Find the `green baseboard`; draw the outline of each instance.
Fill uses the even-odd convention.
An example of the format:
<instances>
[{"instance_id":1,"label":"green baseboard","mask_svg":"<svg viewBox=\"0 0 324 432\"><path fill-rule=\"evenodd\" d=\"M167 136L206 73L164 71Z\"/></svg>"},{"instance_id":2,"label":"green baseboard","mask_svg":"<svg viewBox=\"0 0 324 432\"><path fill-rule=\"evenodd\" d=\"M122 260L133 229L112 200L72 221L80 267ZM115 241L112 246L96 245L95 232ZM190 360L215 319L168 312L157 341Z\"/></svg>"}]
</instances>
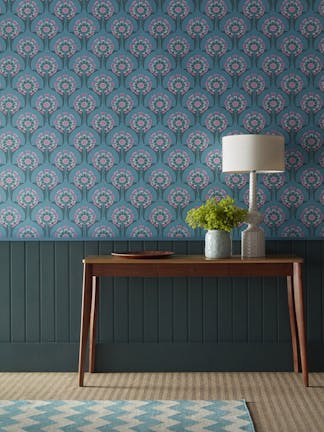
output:
<instances>
[{"instance_id":1,"label":"green baseboard","mask_svg":"<svg viewBox=\"0 0 324 432\"><path fill-rule=\"evenodd\" d=\"M272 343L176 343L172 344L168 343L125 343L111 344L97 344L96 370L104 372L131 371L258 371L292 371L292 362L291 345L287 343L276 344ZM26 343L0 343L0 371L4 372L37 371L66 372L64 371L76 372L78 363L78 343L56 343L50 344ZM308 350L309 366L310 371L324 371L324 344L309 344Z\"/></svg>"}]
</instances>

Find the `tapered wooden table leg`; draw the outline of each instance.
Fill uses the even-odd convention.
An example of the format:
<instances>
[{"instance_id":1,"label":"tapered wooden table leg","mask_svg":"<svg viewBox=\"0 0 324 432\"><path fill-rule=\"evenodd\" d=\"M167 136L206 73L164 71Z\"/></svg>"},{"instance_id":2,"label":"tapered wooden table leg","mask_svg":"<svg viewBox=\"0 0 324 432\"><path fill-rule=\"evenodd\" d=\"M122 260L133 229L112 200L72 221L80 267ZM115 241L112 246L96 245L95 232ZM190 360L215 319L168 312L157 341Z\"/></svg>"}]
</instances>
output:
<instances>
[{"instance_id":1,"label":"tapered wooden table leg","mask_svg":"<svg viewBox=\"0 0 324 432\"><path fill-rule=\"evenodd\" d=\"M89 373L93 373L95 369L95 359L96 337L97 314L98 302L98 294L99 284L98 277L92 276L92 300L91 305L90 326L90 330L89 353Z\"/></svg>"},{"instance_id":2,"label":"tapered wooden table leg","mask_svg":"<svg viewBox=\"0 0 324 432\"><path fill-rule=\"evenodd\" d=\"M298 333L299 345L301 360L302 374L304 384L307 388L309 384L308 375L307 349L306 336L306 330L304 314L304 301L303 294L302 271L302 267L300 263L294 263L293 266L294 271L293 278L293 286L295 305L296 317Z\"/></svg>"},{"instance_id":3,"label":"tapered wooden table leg","mask_svg":"<svg viewBox=\"0 0 324 432\"><path fill-rule=\"evenodd\" d=\"M85 359L87 343L89 333L90 317L91 306L92 288L92 281L89 264L84 264L83 275L82 303L81 314L80 344L79 355L79 386L82 387L84 381Z\"/></svg>"},{"instance_id":4,"label":"tapered wooden table leg","mask_svg":"<svg viewBox=\"0 0 324 432\"><path fill-rule=\"evenodd\" d=\"M287 276L287 286L288 300L288 304L290 323L291 336L292 342L293 360L294 372L299 372L298 354L297 337L296 321L295 308L292 283L292 278L291 276Z\"/></svg>"}]
</instances>

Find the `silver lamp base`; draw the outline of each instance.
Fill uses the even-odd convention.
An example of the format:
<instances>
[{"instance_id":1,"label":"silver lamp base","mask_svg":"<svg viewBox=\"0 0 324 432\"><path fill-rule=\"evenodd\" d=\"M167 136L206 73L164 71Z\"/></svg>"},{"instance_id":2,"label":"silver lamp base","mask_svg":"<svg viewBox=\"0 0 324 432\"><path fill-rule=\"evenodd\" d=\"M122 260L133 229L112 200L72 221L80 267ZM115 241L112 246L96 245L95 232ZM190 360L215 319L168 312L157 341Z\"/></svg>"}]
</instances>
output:
<instances>
[{"instance_id":1,"label":"silver lamp base","mask_svg":"<svg viewBox=\"0 0 324 432\"><path fill-rule=\"evenodd\" d=\"M254 225L249 225L241 234L241 254L242 258L248 258L265 257L265 238L264 231L259 227Z\"/></svg>"}]
</instances>

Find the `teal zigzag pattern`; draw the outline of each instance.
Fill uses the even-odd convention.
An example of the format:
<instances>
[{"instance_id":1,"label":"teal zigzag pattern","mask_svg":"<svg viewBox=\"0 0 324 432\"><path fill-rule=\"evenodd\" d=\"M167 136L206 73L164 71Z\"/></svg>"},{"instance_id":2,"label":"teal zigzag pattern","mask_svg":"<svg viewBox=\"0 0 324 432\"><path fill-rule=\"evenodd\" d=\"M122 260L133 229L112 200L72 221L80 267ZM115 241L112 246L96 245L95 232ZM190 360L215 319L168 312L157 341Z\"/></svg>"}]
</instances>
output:
<instances>
[{"instance_id":1,"label":"teal zigzag pattern","mask_svg":"<svg viewBox=\"0 0 324 432\"><path fill-rule=\"evenodd\" d=\"M205 431L224 432L254 432L252 421L246 404L244 400L226 401L204 400L133 400L97 401L55 400L40 401L34 400L5 400L0 402L0 431L26 431L35 432L45 431L49 432L68 431L115 431L124 432L136 431L140 432L155 431L165 432L170 431L191 431L201 432Z\"/></svg>"}]
</instances>

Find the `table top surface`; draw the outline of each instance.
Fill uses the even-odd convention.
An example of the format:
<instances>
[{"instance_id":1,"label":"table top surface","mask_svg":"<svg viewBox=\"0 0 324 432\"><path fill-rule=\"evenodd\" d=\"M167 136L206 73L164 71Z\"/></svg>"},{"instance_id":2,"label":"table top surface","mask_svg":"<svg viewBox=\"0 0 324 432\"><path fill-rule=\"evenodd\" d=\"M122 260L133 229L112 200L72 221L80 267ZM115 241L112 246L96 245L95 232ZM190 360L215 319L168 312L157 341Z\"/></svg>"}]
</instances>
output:
<instances>
[{"instance_id":1,"label":"table top surface","mask_svg":"<svg viewBox=\"0 0 324 432\"><path fill-rule=\"evenodd\" d=\"M265 257L253 258L242 258L238 255L223 259L208 259L202 255L178 255L176 254L168 257L156 258L128 258L110 255L88 256L83 259L83 264L123 264L127 265L134 264L138 265L145 262L146 265L151 265L155 266L161 264L165 265L166 264L170 265L181 264L185 265L196 264L207 264L211 265L224 264L249 264L253 263L258 264L277 264L302 263L305 261L301 257L290 255L269 255Z\"/></svg>"}]
</instances>

